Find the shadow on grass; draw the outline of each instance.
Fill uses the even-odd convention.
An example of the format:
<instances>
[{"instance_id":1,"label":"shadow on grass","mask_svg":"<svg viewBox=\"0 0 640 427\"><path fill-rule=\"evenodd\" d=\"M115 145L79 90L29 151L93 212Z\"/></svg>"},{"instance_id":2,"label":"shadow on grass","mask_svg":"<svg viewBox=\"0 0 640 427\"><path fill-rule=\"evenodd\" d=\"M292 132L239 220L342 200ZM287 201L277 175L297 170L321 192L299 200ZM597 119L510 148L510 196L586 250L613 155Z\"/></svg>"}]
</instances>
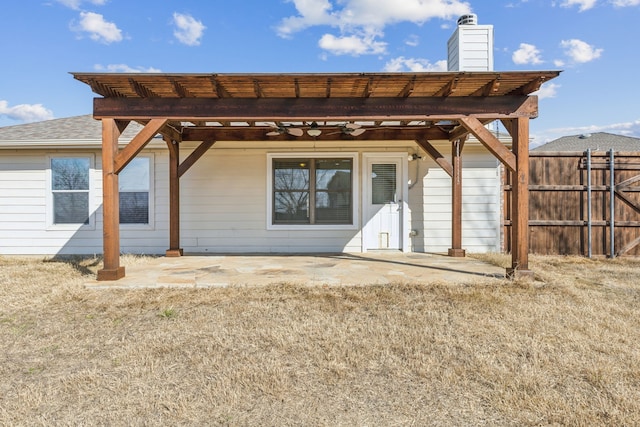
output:
<instances>
[{"instance_id":1,"label":"shadow on grass","mask_svg":"<svg viewBox=\"0 0 640 427\"><path fill-rule=\"evenodd\" d=\"M50 263L61 263L68 264L82 275L85 276L91 276L96 274L99 266L103 263L103 255L56 255L51 258L44 259L43 262Z\"/></svg>"}]
</instances>

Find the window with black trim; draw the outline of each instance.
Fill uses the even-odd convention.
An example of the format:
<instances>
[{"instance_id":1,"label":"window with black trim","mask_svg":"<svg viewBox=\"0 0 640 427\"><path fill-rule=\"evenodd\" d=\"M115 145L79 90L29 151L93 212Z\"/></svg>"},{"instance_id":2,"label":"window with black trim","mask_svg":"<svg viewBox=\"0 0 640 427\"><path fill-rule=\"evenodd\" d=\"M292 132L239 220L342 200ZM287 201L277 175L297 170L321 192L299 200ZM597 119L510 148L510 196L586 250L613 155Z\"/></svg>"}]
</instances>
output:
<instances>
[{"instance_id":1,"label":"window with black trim","mask_svg":"<svg viewBox=\"0 0 640 427\"><path fill-rule=\"evenodd\" d=\"M353 224L353 217L352 195L353 189L353 160L349 158L303 158L297 159L288 158L284 159L273 159L272 220L273 224Z\"/></svg>"}]
</instances>

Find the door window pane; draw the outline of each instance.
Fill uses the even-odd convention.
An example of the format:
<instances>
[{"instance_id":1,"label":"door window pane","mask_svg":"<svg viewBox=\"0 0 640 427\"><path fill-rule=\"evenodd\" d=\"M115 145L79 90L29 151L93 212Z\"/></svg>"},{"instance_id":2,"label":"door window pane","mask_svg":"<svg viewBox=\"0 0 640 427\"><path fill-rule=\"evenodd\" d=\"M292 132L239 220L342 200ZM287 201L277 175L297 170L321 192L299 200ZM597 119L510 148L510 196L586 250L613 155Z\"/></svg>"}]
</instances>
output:
<instances>
[{"instance_id":1,"label":"door window pane","mask_svg":"<svg viewBox=\"0 0 640 427\"><path fill-rule=\"evenodd\" d=\"M372 164L372 204L383 204L396 202L396 164Z\"/></svg>"}]
</instances>

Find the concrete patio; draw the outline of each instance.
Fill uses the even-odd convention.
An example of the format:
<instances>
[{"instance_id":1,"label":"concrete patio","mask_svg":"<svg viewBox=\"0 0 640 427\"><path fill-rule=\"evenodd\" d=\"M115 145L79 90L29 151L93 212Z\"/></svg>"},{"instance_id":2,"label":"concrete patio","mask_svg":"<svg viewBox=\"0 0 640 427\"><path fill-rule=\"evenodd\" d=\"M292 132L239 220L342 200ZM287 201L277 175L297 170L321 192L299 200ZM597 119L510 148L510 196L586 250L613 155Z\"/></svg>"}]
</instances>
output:
<instances>
[{"instance_id":1,"label":"concrete patio","mask_svg":"<svg viewBox=\"0 0 640 427\"><path fill-rule=\"evenodd\" d=\"M89 288L120 288L195 287L259 286L284 283L314 285L370 285L374 284L451 282L470 283L485 277L504 278L504 269L470 258L454 258L438 254L386 252L369 252L354 254L229 255L188 255L177 258L160 257L137 260L129 266L125 262L126 276L118 281L90 281L85 285Z\"/></svg>"}]
</instances>

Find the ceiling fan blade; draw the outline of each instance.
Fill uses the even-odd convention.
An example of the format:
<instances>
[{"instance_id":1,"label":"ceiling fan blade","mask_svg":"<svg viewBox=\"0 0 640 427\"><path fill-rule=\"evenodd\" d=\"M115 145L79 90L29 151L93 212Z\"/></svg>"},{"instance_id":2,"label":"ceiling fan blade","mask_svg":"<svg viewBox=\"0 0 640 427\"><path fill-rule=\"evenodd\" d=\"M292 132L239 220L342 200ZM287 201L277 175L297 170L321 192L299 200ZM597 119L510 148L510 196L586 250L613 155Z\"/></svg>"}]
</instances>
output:
<instances>
[{"instance_id":1,"label":"ceiling fan blade","mask_svg":"<svg viewBox=\"0 0 640 427\"><path fill-rule=\"evenodd\" d=\"M298 137L302 136L304 133L304 131L302 129L298 128L286 128L286 132L291 135Z\"/></svg>"},{"instance_id":2,"label":"ceiling fan blade","mask_svg":"<svg viewBox=\"0 0 640 427\"><path fill-rule=\"evenodd\" d=\"M272 131L270 131L265 134L268 136L278 136L282 133L280 131L276 130Z\"/></svg>"},{"instance_id":3,"label":"ceiling fan blade","mask_svg":"<svg viewBox=\"0 0 640 427\"><path fill-rule=\"evenodd\" d=\"M367 129L357 128L355 129L353 129L349 134L353 136L358 136L363 134L366 130Z\"/></svg>"},{"instance_id":4,"label":"ceiling fan blade","mask_svg":"<svg viewBox=\"0 0 640 427\"><path fill-rule=\"evenodd\" d=\"M354 123L346 123L344 126L345 128L354 130L357 129L361 128L361 125Z\"/></svg>"}]
</instances>

